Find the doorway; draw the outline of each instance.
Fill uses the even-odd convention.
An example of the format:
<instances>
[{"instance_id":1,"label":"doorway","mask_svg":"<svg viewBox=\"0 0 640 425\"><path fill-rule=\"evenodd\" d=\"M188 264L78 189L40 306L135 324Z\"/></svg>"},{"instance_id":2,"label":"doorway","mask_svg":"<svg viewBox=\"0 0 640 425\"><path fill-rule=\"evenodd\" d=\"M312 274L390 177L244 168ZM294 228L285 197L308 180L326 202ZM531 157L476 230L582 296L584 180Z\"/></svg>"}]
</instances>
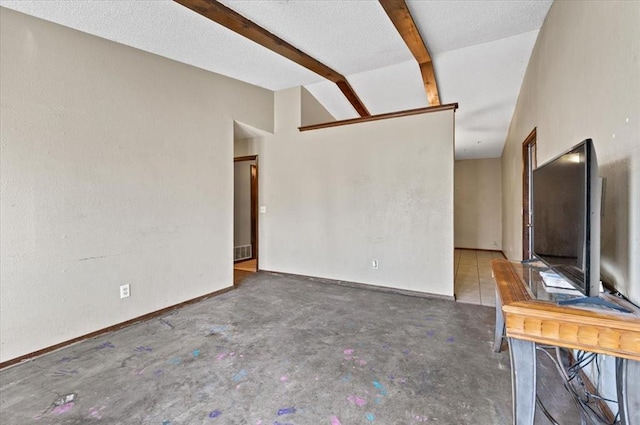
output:
<instances>
[{"instance_id":1,"label":"doorway","mask_svg":"<svg viewBox=\"0 0 640 425\"><path fill-rule=\"evenodd\" d=\"M234 275L255 272L259 269L258 204L258 155L253 155L234 158L234 241L233 245Z\"/></svg>"},{"instance_id":2,"label":"doorway","mask_svg":"<svg viewBox=\"0 0 640 425\"><path fill-rule=\"evenodd\" d=\"M523 239L523 260L531 259L533 254L533 235L532 220L533 216L532 201L532 173L537 165L536 138L536 129L535 127L522 144L523 166L523 212L522 216L523 224L522 231Z\"/></svg>"}]
</instances>

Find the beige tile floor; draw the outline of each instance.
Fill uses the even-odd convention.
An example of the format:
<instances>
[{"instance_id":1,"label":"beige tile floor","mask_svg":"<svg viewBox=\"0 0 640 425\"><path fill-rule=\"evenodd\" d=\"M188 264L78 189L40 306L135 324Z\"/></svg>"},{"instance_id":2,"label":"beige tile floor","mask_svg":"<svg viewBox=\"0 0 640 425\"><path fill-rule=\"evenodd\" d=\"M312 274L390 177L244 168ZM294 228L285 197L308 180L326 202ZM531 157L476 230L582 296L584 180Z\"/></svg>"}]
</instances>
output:
<instances>
[{"instance_id":1,"label":"beige tile floor","mask_svg":"<svg viewBox=\"0 0 640 425\"><path fill-rule=\"evenodd\" d=\"M454 280L454 290L457 301L465 303L476 304L490 306L495 306L495 285L492 274L490 261L495 258L504 258L501 252L493 251L483 251L464 249L456 249L454 256L455 277Z\"/></svg>"}]
</instances>

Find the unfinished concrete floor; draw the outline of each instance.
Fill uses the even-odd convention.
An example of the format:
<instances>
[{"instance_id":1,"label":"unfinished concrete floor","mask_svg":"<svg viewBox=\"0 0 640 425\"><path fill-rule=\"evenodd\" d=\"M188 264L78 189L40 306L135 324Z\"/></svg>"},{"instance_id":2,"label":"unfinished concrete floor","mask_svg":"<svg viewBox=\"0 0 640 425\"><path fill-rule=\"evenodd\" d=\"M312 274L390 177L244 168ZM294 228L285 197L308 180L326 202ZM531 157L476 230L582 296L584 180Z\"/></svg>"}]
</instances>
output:
<instances>
[{"instance_id":1,"label":"unfinished concrete floor","mask_svg":"<svg viewBox=\"0 0 640 425\"><path fill-rule=\"evenodd\" d=\"M418 298L338 285L312 279L259 272L248 277L237 290L192 305L158 318L83 342L1 371L0 424L13 424L209 424L290 425L413 424L511 424L511 389L508 351L496 354L491 351L494 321L494 308L435 299ZM579 423L575 409L557 384L553 368L542 365L540 383L547 406L564 424ZM548 423L543 416L536 423Z\"/></svg>"}]
</instances>

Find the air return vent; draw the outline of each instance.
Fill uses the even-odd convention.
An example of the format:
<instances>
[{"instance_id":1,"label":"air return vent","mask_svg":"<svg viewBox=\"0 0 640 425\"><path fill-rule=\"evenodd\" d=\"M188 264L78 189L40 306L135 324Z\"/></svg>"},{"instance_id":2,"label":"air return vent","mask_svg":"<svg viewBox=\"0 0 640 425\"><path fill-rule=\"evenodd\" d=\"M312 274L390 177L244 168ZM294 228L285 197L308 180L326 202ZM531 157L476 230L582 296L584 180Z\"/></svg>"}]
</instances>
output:
<instances>
[{"instance_id":1,"label":"air return vent","mask_svg":"<svg viewBox=\"0 0 640 425\"><path fill-rule=\"evenodd\" d=\"M252 257L252 245L250 244L248 245L243 245L234 247L234 261L242 260L247 259L251 259Z\"/></svg>"}]
</instances>

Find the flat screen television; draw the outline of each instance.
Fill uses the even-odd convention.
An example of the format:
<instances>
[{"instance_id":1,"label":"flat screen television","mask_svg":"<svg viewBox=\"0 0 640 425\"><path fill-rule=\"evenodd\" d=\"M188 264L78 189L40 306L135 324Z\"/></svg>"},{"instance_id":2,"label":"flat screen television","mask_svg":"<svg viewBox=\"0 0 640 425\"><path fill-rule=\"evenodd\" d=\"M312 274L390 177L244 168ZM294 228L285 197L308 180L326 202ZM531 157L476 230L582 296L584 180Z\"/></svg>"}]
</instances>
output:
<instances>
[{"instance_id":1,"label":"flat screen television","mask_svg":"<svg viewBox=\"0 0 640 425\"><path fill-rule=\"evenodd\" d=\"M533 254L587 297L598 295L600 287L600 229L602 186L602 181L599 176L595 150L591 139L587 139L535 169L532 176L533 238Z\"/></svg>"}]
</instances>

